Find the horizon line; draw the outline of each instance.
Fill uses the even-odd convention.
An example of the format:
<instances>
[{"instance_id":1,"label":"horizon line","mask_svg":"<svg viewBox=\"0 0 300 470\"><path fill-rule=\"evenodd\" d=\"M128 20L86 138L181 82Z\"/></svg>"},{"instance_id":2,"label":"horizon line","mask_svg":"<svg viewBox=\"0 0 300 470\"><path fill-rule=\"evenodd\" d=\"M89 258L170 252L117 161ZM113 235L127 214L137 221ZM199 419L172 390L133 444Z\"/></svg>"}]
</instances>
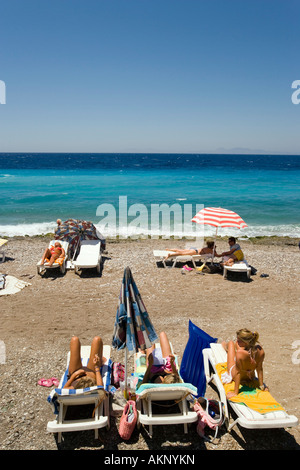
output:
<instances>
[{"instance_id":1,"label":"horizon line","mask_svg":"<svg viewBox=\"0 0 300 470\"><path fill-rule=\"evenodd\" d=\"M184 154L189 155L223 155L252 156L283 156L287 155L292 156L300 156L300 153L292 153L270 152L262 152L264 151L256 152L233 152L229 151L223 152L212 151L208 152L204 152L188 151L184 152L148 151L121 151L95 151L91 152L83 151L43 151L0 151L0 155L5 154L87 154L85 155L94 154L105 155L105 154L134 155L144 155L148 154L157 155L161 154L168 155L180 155Z\"/></svg>"}]
</instances>

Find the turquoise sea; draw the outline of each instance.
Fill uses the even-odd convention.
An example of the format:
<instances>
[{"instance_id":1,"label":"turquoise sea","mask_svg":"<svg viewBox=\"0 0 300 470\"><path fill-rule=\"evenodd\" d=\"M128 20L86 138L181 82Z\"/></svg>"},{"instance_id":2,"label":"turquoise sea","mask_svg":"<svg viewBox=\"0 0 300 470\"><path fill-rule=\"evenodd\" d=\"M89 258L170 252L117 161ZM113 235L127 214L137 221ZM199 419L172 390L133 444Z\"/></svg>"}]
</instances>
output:
<instances>
[{"instance_id":1,"label":"turquoise sea","mask_svg":"<svg viewBox=\"0 0 300 470\"><path fill-rule=\"evenodd\" d=\"M300 237L300 156L262 155L162 154L76 154L7 154L1 153L0 158L0 190L1 198L0 221L0 236L33 235L51 232L55 229L57 217L63 220L70 218L90 220L107 236L116 234L112 223L106 223L109 215L116 218L117 234L154 234L150 211L164 204L170 207L175 204L186 219L195 215L198 207L222 207L237 212L249 227L235 234L241 236L268 236L272 235ZM171 234L184 235L181 223L173 214L171 218ZM149 213L148 223L137 224L138 215ZM219 230L220 235L233 234L233 229ZM157 228L156 234L164 235L164 227ZM207 226L205 233L212 234L216 230Z\"/></svg>"}]
</instances>

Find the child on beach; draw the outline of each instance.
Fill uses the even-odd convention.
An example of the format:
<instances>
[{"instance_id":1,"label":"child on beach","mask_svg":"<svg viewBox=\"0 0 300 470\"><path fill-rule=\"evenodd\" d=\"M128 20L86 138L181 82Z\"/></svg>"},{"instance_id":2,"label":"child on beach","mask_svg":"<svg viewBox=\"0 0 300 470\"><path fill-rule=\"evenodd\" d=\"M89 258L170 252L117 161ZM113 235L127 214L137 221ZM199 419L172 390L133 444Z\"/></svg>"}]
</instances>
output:
<instances>
[{"instance_id":1,"label":"child on beach","mask_svg":"<svg viewBox=\"0 0 300 470\"><path fill-rule=\"evenodd\" d=\"M261 390L268 390L263 381L263 363L265 355L263 348L257 343L259 336L258 332L253 332L245 328L237 331L236 336L237 336L236 341L223 342L222 345L227 353L227 371L222 374L221 379L224 384L234 382L235 384L234 391L227 394L228 399L239 394L239 385L253 382L255 380L255 371L257 372L258 380L258 385Z\"/></svg>"},{"instance_id":2,"label":"child on beach","mask_svg":"<svg viewBox=\"0 0 300 470\"><path fill-rule=\"evenodd\" d=\"M42 265L46 262L49 266L52 266L55 261L60 257L64 257L65 255L65 251L62 247L60 242L56 241L52 247L46 249L43 255L41 262Z\"/></svg>"}]
</instances>

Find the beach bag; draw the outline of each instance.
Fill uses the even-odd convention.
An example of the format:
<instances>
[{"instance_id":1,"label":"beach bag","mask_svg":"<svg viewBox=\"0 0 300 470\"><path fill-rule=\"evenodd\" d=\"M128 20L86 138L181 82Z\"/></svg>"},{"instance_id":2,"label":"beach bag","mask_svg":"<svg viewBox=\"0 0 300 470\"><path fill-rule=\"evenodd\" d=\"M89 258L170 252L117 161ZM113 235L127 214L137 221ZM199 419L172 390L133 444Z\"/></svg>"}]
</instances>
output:
<instances>
[{"instance_id":1,"label":"beach bag","mask_svg":"<svg viewBox=\"0 0 300 470\"><path fill-rule=\"evenodd\" d=\"M129 400L126 404L124 408L122 416L120 420L119 429L119 434L121 438L125 440L129 440L136 425L137 419L137 415L136 402L132 400Z\"/></svg>"},{"instance_id":2,"label":"beach bag","mask_svg":"<svg viewBox=\"0 0 300 470\"><path fill-rule=\"evenodd\" d=\"M201 437L207 439L204 431L206 427L208 427L213 430L215 430L215 434L212 441L217 437L218 431L225 421L224 407L223 403L217 400L209 399L203 398L205 397L200 397L195 401L194 406L194 410L198 414L197 432Z\"/></svg>"},{"instance_id":3,"label":"beach bag","mask_svg":"<svg viewBox=\"0 0 300 470\"><path fill-rule=\"evenodd\" d=\"M119 362L114 362L112 366L112 370L111 385L113 385L117 388L121 387L120 386L120 382L124 382L125 374L125 366Z\"/></svg>"}]
</instances>

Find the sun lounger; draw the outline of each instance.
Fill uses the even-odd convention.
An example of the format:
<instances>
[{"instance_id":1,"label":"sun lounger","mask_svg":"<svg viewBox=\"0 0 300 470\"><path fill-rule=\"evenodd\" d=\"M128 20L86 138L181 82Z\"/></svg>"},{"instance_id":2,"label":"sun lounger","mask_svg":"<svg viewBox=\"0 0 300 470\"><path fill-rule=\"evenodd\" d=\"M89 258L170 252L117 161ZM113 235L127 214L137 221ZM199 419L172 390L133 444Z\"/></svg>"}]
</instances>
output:
<instances>
[{"instance_id":1,"label":"sun lounger","mask_svg":"<svg viewBox=\"0 0 300 470\"><path fill-rule=\"evenodd\" d=\"M156 263L157 263L161 262L165 268L167 266L166 262L170 261L172 263L172 267L175 267L178 262L182 263L191 262L192 262L194 268L196 268L196 262L199 261L204 260L204 262L207 262L210 258L212 261L212 255L185 255L173 256L166 261L166 259L165 259L170 252L165 250L154 250L153 253Z\"/></svg>"},{"instance_id":2,"label":"sun lounger","mask_svg":"<svg viewBox=\"0 0 300 470\"><path fill-rule=\"evenodd\" d=\"M267 428L286 428L295 426L299 423L296 416L290 415L278 404L268 392L257 392L261 394L268 394L266 402L268 398L268 406L263 403L264 398L261 398L261 401L257 398L259 406L255 407L249 404L245 404L247 399L247 394L245 391L245 403L242 403L243 397L235 398L238 402L227 399L225 389L218 372L219 366L227 362L227 354L221 344L212 343L209 348L203 349L204 366L207 383L213 381L217 388L221 399L224 405L228 431L235 425L238 424L243 427L248 429ZM236 415L235 421L229 425L229 406ZM256 411L260 408L261 412ZM248 397L250 395L248 389ZM254 403L256 399L254 396Z\"/></svg>"},{"instance_id":3,"label":"sun lounger","mask_svg":"<svg viewBox=\"0 0 300 470\"><path fill-rule=\"evenodd\" d=\"M37 263L37 273L40 274L45 270L50 269L54 269L59 268L62 274L64 274L66 270L66 264L68 257L68 252L69 244L67 241L57 240L52 240L49 244L49 248L54 245L55 242L60 241L61 245L65 252L65 257L60 257L56 260L55 261L51 267L47 263L43 264L42 265L41 260Z\"/></svg>"},{"instance_id":4,"label":"sun lounger","mask_svg":"<svg viewBox=\"0 0 300 470\"><path fill-rule=\"evenodd\" d=\"M226 280L228 271L237 272L246 272L247 274L248 279L250 279L251 273L251 268L246 260L245 259L242 261L236 261L232 266L228 266L224 265L223 268L223 276Z\"/></svg>"},{"instance_id":5,"label":"sun lounger","mask_svg":"<svg viewBox=\"0 0 300 470\"><path fill-rule=\"evenodd\" d=\"M158 425L167 425L184 424L184 433L188 433L188 424L198 421L197 413L190 409L190 403L189 398L193 397L197 397L197 388L190 384L185 383L171 384L162 384L148 383L139 385L136 391L138 418L137 422L138 428L141 424L149 426L149 434L153 435L153 426ZM135 374L141 381L146 370L146 355L139 352L135 354ZM168 404L172 408L172 412L166 413L161 412L167 410L166 403L172 401ZM156 404L161 413L155 413L154 407ZM160 348L160 344L156 344L156 348ZM177 355L174 360L177 362Z\"/></svg>"},{"instance_id":6,"label":"sun lounger","mask_svg":"<svg viewBox=\"0 0 300 470\"><path fill-rule=\"evenodd\" d=\"M103 345L103 355L107 360L101 369L101 373L103 380L104 387L96 386L83 389L62 389L67 380L68 368L70 357L70 353L68 353L67 362L67 369L61 378L59 386L50 393L48 400L57 419L48 422L47 431L51 433L58 433L58 442L61 442L62 432L68 432L89 430L94 429L96 440L98 437L98 429L105 427L109 429L110 427L109 396L109 390L111 374L111 369L112 363L110 357L110 346ZM99 397L103 389L106 391L106 397L96 409L94 417L85 418L74 420L70 419L66 419L67 408L70 406L87 405L93 404L96 407L99 403ZM86 366L90 356L90 346L81 346L82 364Z\"/></svg>"},{"instance_id":7,"label":"sun lounger","mask_svg":"<svg viewBox=\"0 0 300 470\"><path fill-rule=\"evenodd\" d=\"M80 251L78 256L76 260L72 263L74 267L76 274L79 270L86 269L96 268L98 273L100 273L101 255L101 240L82 240L80 244Z\"/></svg>"}]
</instances>

